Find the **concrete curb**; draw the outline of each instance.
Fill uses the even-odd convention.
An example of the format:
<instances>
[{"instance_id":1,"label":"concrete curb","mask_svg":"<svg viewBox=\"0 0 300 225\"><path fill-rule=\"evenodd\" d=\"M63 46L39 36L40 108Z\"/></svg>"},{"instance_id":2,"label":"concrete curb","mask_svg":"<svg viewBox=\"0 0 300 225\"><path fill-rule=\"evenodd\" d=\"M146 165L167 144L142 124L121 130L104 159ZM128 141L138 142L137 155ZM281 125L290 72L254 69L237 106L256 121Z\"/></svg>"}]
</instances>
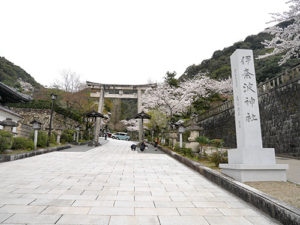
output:
<instances>
[{"instance_id":1,"label":"concrete curb","mask_svg":"<svg viewBox=\"0 0 300 225\"><path fill-rule=\"evenodd\" d=\"M159 146L159 149L175 159L198 172L206 178L232 193L261 210L282 223L288 225L300 225L300 210L294 207L276 199L260 191L224 175L199 163L184 157L168 149Z\"/></svg>"},{"instance_id":2,"label":"concrete curb","mask_svg":"<svg viewBox=\"0 0 300 225\"><path fill-rule=\"evenodd\" d=\"M64 145L62 146L54 147L43 149L41 149L33 151L16 154L10 155L0 155L0 162L5 162L12 161L16 160L30 157L47 153L55 151L59 151L73 147L70 145Z\"/></svg>"}]
</instances>

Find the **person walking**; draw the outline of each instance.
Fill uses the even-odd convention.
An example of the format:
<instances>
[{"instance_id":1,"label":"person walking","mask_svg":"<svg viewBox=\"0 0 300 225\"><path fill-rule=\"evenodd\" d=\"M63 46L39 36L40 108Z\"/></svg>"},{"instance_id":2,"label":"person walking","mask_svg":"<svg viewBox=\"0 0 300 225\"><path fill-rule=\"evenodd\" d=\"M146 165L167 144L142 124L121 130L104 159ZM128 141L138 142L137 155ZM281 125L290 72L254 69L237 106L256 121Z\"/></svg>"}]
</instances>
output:
<instances>
[{"instance_id":1,"label":"person walking","mask_svg":"<svg viewBox=\"0 0 300 225\"><path fill-rule=\"evenodd\" d=\"M156 136L154 143L155 151L157 151L158 143L158 138Z\"/></svg>"},{"instance_id":2,"label":"person walking","mask_svg":"<svg viewBox=\"0 0 300 225\"><path fill-rule=\"evenodd\" d=\"M143 141L140 146L140 150L143 152L145 149L146 145L144 141Z\"/></svg>"}]
</instances>

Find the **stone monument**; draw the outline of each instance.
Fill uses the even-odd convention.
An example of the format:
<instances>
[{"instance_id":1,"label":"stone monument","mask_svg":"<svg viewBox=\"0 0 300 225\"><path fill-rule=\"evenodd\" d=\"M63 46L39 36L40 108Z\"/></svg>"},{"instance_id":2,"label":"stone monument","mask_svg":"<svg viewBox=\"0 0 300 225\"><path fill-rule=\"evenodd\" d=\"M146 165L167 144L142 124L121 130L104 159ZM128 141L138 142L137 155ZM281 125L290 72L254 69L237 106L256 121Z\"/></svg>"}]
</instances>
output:
<instances>
[{"instance_id":1,"label":"stone monument","mask_svg":"<svg viewBox=\"0 0 300 225\"><path fill-rule=\"evenodd\" d=\"M235 121L237 144L237 149L232 149L228 151L228 164L220 164L221 172L241 182L252 181L286 181L286 170L289 166L285 164L276 164L275 157L275 152L273 148L263 148L262 143L261 129L256 80L253 54L252 50L238 49L230 56L234 99Z\"/></svg>"}]
</instances>

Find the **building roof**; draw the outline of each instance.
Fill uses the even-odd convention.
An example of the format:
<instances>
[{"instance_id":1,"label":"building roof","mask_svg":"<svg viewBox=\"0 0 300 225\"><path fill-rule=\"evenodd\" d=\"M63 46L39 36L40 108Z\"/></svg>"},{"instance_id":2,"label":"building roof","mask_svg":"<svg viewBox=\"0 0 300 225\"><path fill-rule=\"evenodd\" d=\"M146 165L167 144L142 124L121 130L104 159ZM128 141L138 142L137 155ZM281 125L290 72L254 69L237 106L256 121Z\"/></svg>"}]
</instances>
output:
<instances>
[{"instance_id":1,"label":"building roof","mask_svg":"<svg viewBox=\"0 0 300 225\"><path fill-rule=\"evenodd\" d=\"M24 102L28 102L32 100L32 97L28 95L21 93L15 89L4 84L5 83L0 82L0 103L15 103Z\"/></svg>"},{"instance_id":2,"label":"building roof","mask_svg":"<svg viewBox=\"0 0 300 225\"><path fill-rule=\"evenodd\" d=\"M0 105L0 114L2 110L3 111L10 114L20 118L21 118L23 117L18 114L8 109L7 108Z\"/></svg>"}]
</instances>

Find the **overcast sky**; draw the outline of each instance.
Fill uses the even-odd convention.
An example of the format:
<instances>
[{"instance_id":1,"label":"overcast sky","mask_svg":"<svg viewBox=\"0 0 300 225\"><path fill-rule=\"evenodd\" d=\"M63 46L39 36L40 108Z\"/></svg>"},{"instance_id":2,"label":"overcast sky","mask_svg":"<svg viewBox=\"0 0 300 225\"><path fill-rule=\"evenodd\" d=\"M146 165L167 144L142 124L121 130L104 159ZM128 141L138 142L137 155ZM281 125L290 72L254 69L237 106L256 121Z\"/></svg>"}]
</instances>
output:
<instances>
[{"instance_id":1,"label":"overcast sky","mask_svg":"<svg viewBox=\"0 0 300 225\"><path fill-rule=\"evenodd\" d=\"M50 85L55 79L59 79L63 70L70 70L80 75L82 81L90 81L102 83L133 84L142 84L151 81L162 81L166 71L176 71L179 77L189 65L198 64L203 60L211 57L214 51L231 45L249 35L258 33L271 25L266 23L271 19L269 12L281 12L286 9L285 0L155 0L18 0L0 0L0 19L1 23L0 42L0 55L4 57L23 68L39 82L44 85Z\"/></svg>"}]
</instances>

